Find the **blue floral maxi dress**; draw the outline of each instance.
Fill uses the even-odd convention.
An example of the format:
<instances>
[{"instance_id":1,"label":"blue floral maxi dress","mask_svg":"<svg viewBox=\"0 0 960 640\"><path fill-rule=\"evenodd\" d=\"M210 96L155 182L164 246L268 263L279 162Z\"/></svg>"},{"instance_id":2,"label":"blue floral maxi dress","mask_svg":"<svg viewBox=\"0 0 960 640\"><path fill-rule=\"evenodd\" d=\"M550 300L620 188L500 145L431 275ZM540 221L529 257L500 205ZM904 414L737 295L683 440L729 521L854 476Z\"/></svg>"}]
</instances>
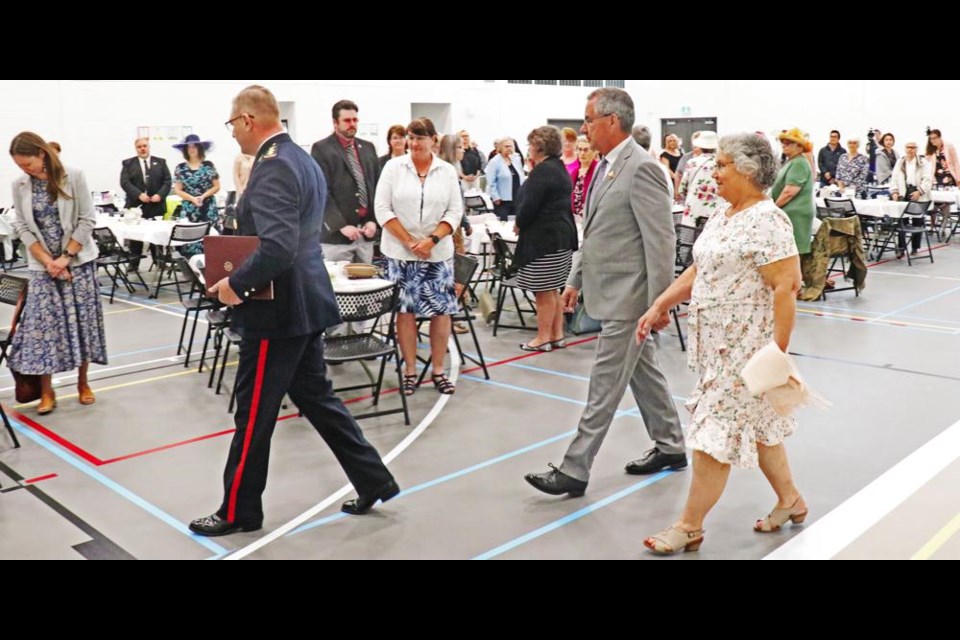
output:
<instances>
[{"instance_id":1,"label":"blue floral maxi dress","mask_svg":"<svg viewBox=\"0 0 960 640\"><path fill-rule=\"evenodd\" d=\"M25 306L11 345L10 368L26 374L50 374L77 369L85 361L107 365L103 314L96 274L96 260L70 267L72 281L54 279L44 271L32 271ZM66 244L56 201L52 202L47 190L47 181L32 179L33 215L46 246L55 252Z\"/></svg>"},{"instance_id":2,"label":"blue floral maxi dress","mask_svg":"<svg viewBox=\"0 0 960 640\"><path fill-rule=\"evenodd\" d=\"M175 169L174 180L182 185L182 190L192 196L198 197L213 187L213 181L220 177L212 162L204 160L198 169L192 170L186 162L179 163ZM191 222L210 222L216 224L217 220L217 210L215 198L211 197L205 199L200 208L184 199L181 206L183 216ZM198 242L181 246L177 249L180 254L188 258L192 256L203 252L202 243Z\"/></svg>"}]
</instances>

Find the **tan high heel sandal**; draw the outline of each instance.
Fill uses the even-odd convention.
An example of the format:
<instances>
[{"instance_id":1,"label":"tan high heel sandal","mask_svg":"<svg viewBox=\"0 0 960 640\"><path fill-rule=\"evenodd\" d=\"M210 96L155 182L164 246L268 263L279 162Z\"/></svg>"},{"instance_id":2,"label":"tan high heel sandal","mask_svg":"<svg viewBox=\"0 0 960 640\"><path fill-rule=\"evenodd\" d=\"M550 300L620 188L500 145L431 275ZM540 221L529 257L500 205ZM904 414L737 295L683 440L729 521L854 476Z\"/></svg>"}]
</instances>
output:
<instances>
[{"instance_id":1,"label":"tan high heel sandal","mask_svg":"<svg viewBox=\"0 0 960 640\"><path fill-rule=\"evenodd\" d=\"M92 405L95 401L95 395L91 388L88 385L78 386L78 400L81 405Z\"/></svg>"},{"instance_id":2,"label":"tan high heel sandal","mask_svg":"<svg viewBox=\"0 0 960 640\"><path fill-rule=\"evenodd\" d=\"M48 396L42 395L39 405L37 407L37 413L40 415L46 415L52 412L57 407L57 402L55 394L52 393Z\"/></svg>"},{"instance_id":3,"label":"tan high heel sandal","mask_svg":"<svg viewBox=\"0 0 960 640\"><path fill-rule=\"evenodd\" d=\"M801 501L799 496L790 508L775 508L763 519L757 520L754 526L754 531L767 533L779 531L784 524L789 520L794 524L802 524L808 514L808 509L805 505L803 511L799 511L797 506Z\"/></svg>"},{"instance_id":4,"label":"tan high heel sandal","mask_svg":"<svg viewBox=\"0 0 960 640\"><path fill-rule=\"evenodd\" d=\"M686 552L697 551L703 542L705 530L701 529L693 532L687 532L672 526L658 533L645 539L643 543L647 548L657 554L666 555L677 553L681 551Z\"/></svg>"}]
</instances>

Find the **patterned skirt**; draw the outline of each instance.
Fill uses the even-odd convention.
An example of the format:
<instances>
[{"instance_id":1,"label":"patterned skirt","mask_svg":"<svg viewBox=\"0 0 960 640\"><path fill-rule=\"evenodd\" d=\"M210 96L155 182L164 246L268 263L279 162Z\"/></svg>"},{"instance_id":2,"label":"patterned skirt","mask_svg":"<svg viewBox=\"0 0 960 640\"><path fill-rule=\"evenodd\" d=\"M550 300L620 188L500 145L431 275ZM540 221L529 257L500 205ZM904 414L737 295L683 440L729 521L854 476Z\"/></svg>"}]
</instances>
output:
<instances>
[{"instance_id":1,"label":"patterned skirt","mask_svg":"<svg viewBox=\"0 0 960 640\"><path fill-rule=\"evenodd\" d=\"M410 261L388 258L388 278L400 286L399 313L411 313L423 317L430 317L455 314L458 310L455 292L453 259L437 262Z\"/></svg>"},{"instance_id":2,"label":"patterned skirt","mask_svg":"<svg viewBox=\"0 0 960 640\"><path fill-rule=\"evenodd\" d=\"M99 288L96 276L96 261L70 268L74 279L70 282L52 279L46 272L32 272L25 305L11 345L10 368L25 374L50 374L77 369L85 361L106 365L107 361L104 321Z\"/></svg>"},{"instance_id":3,"label":"patterned skirt","mask_svg":"<svg viewBox=\"0 0 960 640\"><path fill-rule=\"evenodd\" d=\"M567 250L543 256L520 268L518 276L518 285L526 291L537 292L554 291L564 287L572 267L572 250Z\"/></svg>"}]
</instances>

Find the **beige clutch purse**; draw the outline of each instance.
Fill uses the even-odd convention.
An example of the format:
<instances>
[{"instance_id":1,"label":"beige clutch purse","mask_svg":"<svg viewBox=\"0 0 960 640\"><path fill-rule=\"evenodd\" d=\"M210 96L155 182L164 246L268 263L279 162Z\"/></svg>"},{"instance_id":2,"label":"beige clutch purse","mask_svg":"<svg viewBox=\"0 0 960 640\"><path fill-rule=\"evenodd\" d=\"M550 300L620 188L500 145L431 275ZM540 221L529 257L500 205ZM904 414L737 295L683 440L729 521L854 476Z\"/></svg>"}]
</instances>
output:
<instances>
[{"instance_id":1,"label":"beige clutch purse","mask_svg":"<svg viewBox=\"0 0 960 640\"><path fill-rule=\"evenodd\" d=\"M378 269L375 265L369 264L358 263L354 264L349 264L344 267L344 271L349 279L353 279L368 278L372 278L378 275Z\"/></svg>"},{"instance_id":2,"label":"beige clutch purse","mask_svg":"<svg viewBox=\"0 0 960 640\"><path fill-rule=\"evenodd\" d=\"M756 397L762 396L780 416L788 416L801 406L811 405L819 409L826 409L832 404L806 385L792 358L782 350L773 341L755 353L745 366L741 375L750 393Z\"/></svg>"}]
</instances>

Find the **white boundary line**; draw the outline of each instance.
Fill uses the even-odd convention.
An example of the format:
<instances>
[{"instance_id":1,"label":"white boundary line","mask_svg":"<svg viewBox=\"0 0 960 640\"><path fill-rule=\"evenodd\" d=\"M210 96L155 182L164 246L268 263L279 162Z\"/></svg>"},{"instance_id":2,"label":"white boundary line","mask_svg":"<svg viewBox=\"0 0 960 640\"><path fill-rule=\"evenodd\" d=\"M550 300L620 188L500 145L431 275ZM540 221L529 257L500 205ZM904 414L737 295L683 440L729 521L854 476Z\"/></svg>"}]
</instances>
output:
<instances>
[{"instance_id":1,"label":"white boundary line","mask_svg":"<svg viewBox=\"0 0 960 640\"><path fill-rule=\"evenodd\" d=\"M116 366L93 369L89 370L89 379L93 382L99 381L103 378L95 374L97 374L120 370L139 366L164 362L175 363L182 362L186 354L179 354L151 360L135 362ZM52 381L54 385L61 383L75 380L77 377L77 373L73 373L60 376L56 376ZM0 389L0 393L15 389L15 387L5 387Z\"/></svg>"},{"instance_id":2,"label":"white boundary line","mask_svg":"<svg viewBox=\"0 0 960 640\"><path fill-rule=\"evenodd\" d=\"M350 493L353 489L352 485L347 484L308 510L254 542L233 552L221 559L226 560L238 560L245 557L295 529ZM434 406L417 427L413 430L383 458L384 463L390 463L415 441L438 416L452 396L442 394ZM455 343L451 335L448 344L451 361L451 382L456 383L461 365Z\"/></svg>"},{"instance_id":3,"label":"white boundary line","mask_svg":"<svg viewBox=\"0 0 960 640\"><path fill-rule=\"evenodd\" d=\"M120 298L116 298L115 301L153 311L170 315L179 319L182 321L184 316L180 313L160 308L156 306L143 304ZM201 318L199 321L200 323L207 324L206 320Z\"/></svg>"},{"instance_id":4,"label":"white boundary line","mask_svg":"<svg viewBox=\"0 0 960 640\"><path fill-rule=\"evenodd\" d=\"M771 560L806 559L831 559L927 483L947 466L960 458L960 420L897 464L857 493L763 559Z\"/></svg>"}]
</instances>

